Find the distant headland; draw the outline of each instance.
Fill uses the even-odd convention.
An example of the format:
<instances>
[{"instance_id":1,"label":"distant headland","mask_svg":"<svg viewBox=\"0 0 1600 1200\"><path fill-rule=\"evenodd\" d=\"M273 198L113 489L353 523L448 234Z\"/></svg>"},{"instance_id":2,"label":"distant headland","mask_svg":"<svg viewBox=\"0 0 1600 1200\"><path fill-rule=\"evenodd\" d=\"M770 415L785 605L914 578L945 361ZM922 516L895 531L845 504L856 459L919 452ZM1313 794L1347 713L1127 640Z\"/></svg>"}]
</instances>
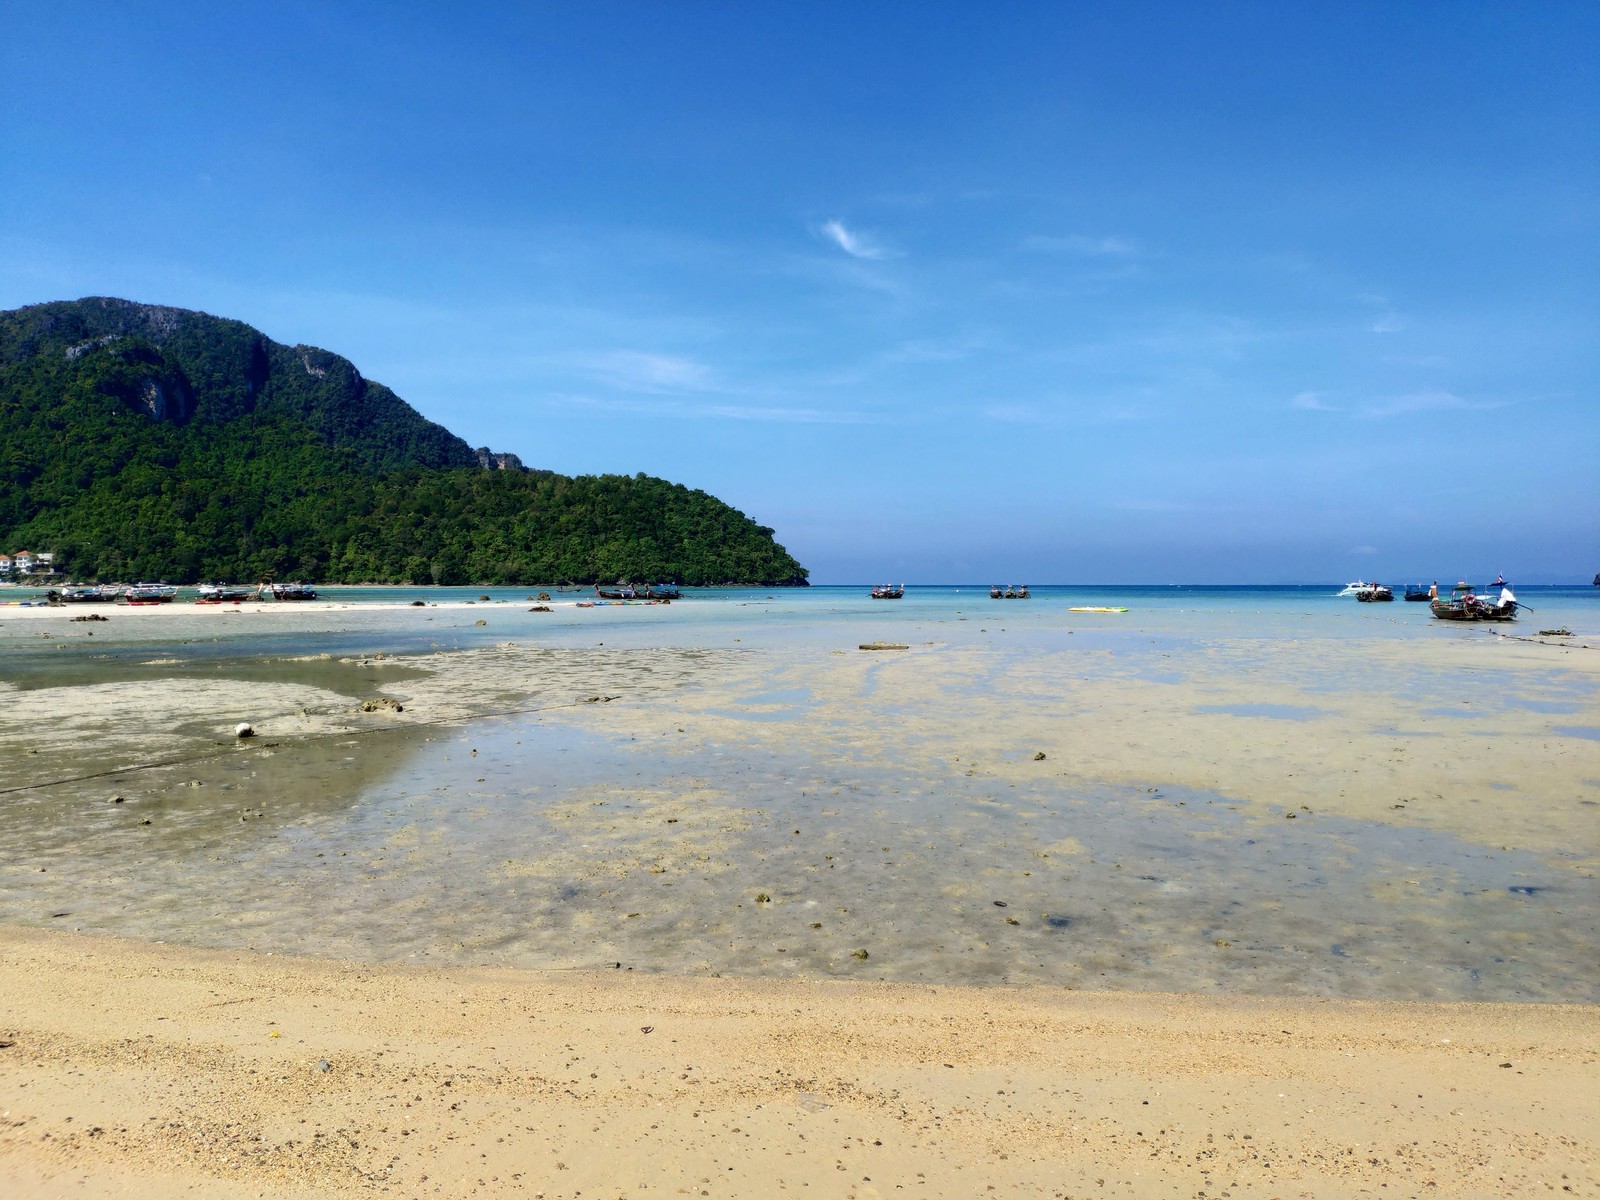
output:
<instances>
[{"instance_id":1,"label":"distant headland","mask_svg":"<svg viewBox=\"0 0 1600 1200\"><path fill-rule=\"evenodd\" d=\"M58 575L79 579L245 580L293 577L345 583L509 584L627 580L804 587L809 572L774 540L774 531L705 492L643 474L570 477L525 467L519 455L472 447L339 356L311 346L282 346L243 322L192 311L109 298L88 298L0 311L0 545L48 552Z\"/></svg>"}]
</instances>

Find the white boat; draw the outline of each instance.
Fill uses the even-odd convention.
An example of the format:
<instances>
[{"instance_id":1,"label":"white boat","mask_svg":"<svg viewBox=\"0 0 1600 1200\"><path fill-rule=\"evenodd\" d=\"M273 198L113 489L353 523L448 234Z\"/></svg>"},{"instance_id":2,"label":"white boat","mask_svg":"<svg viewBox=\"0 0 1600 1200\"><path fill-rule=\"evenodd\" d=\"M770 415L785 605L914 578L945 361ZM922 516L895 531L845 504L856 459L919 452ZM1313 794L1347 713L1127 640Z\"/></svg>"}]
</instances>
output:
<instances>
[{"instance_id":1,"label":"white boat","mask_svg":"<svg viewBox=\"0 0 1600 1200\"><path fill-rule=\"evenodd\" d=\"M1346 585L1344 589L1337 593L1338 597L1356 596L1358 597L1365 593L1370 593L1377 585L1358 580Z\"/></svg>"},{"instance_id":2,"label":"white boat","mask_svg":"<svg viewBox=\"0 0 1600 1200\"><path fill-rule=\"evenodd\" d=\"M174 599L177 593L177 586L158 583L137 583L126 588L122 594L123 603L134 605L143 605L169 603Z\"/></svg>"}]
</instances>

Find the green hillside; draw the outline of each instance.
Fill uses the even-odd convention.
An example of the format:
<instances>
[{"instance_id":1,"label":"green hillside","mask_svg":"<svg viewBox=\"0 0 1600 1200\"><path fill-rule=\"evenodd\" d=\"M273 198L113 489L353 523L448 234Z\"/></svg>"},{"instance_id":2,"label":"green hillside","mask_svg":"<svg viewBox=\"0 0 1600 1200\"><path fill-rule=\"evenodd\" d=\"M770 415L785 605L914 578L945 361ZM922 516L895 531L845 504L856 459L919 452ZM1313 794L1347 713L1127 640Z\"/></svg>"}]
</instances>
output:
<instances>
[{"instance_id":1,"label":"green hillside","mask_svg":"<svg viewBox=\"0 0 1600 1200\"><path fill-rule=\"evenodd\" d=\"M675 580L686 583L804 584L807 571L773 540L773 532L706 493L645 475L567 477L522 467L515 456L475 450L336 355L312 347L280 345L243 323L188 311L95 297L0 312L0 549L55 550L57 568L79 579L165 578L177 582L295 577L325 582L509 583Z\"/></svg>"}]
</instances>

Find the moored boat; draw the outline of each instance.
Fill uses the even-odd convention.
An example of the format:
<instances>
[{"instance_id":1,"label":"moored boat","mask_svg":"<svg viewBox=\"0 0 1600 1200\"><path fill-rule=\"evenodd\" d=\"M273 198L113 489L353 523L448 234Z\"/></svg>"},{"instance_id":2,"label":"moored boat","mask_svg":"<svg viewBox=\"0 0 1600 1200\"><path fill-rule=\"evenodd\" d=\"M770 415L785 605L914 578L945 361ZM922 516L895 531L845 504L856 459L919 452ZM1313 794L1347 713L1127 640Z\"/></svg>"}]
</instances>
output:
<instances>
[{"instance_id":1,"label":"moored boat","mask_svg":"<svg viewBox=\"0 0 1600 1200\"><path fill-rule=\"evenodd\" d=\"M264 582L257 588L255 593L258 598L264 598L269 595L276 601L313 601L319 598L314 586L299 582L279 583Z\"/></svg>"},{"instance_id":2,"label":"moored boat","mask_svg":"<svg viewBox=\"0 0 1600 1200\"><path fill-rule=\"evenodd\" d=\"M904 585L883 584L873 588L869 596L874 599L891 599L895 600L903 598L904 592Z\"/></svg>"},{"instance_id":3,"label":"moored boat","mask_svg":"<svg viewBox=\"0 0 1600 1200\"><path fill-rule=\"evenodd\" d=\"M138 606L169 603L173 601L178 591L177 586L161 583L135 583L122 591L122 601L127 604Z\"/></svg>"},{"instance_id":4,"label":"moored boat","mask_svg":"<svg viewBox=\"0 0 1600 1200\"><path fill-rule=\"evenodd\" d=\"M116 601L123 590L117 585L79 585L66 588L57 594L60 601L64 603L111 603Z\"/></svg>"},{"instance_id":5,"label":"moored boat","mask_svg":"<svg viewBox=\"0 0 1600 1200\"><path fill-rule=\"evenodd\" d=\"M1356 593L1357 601L1366 603L1377 602L1391 602L1394 598L1392 590L1386 586L1374 584Z\"/></svg>"},{"instance_id":6,"label":"moored boat","mask_svg":"<svg viewBox=\"0 0 1600 1200\"><path fill-rule=\"evenodd\" d=\"M1514 620L1519 604L1507 583L1502 586L1498 597L1492 600L1478 595L1472 585L1465 582L1457 582L1450 598L1438 597L1431 601L1430 607L1434 617L1443 620L1465 622Z\"/></svg>"},{"instance_id":7,"label":"moored boat","mask_svg":"<svg viewBox=\"0 0 1600 1200\"><path fill-rule=\"evenodd\" d=\"M255 598L258 593L257 589L218 583L202 583L196 587L196 603L203 604L237 603Z\"/></svg>"},{"instance_id":8,"label":"moored boat","mask_svg":"<svg viewBox=\"0 0 1600 1200\"><path fill-rule=\"evenodd\" d=\"M1416 584L1406 585L1404 592L1404 600L1410 602L1427 602L1432 600L1437 593L1426 587Z\"/></svg>"},{"instance_id":9,"label":"moored boat","mask_svg":"<svg viewBox=\"0 0 1600 1200\"><path fill-rule=\"evenodd\" d=\"M1002 589L997 584L990 588L990 597L996 599L1028 599L1032 596L1026 585L1009 585Z\"/></svg>"}]
</instances>

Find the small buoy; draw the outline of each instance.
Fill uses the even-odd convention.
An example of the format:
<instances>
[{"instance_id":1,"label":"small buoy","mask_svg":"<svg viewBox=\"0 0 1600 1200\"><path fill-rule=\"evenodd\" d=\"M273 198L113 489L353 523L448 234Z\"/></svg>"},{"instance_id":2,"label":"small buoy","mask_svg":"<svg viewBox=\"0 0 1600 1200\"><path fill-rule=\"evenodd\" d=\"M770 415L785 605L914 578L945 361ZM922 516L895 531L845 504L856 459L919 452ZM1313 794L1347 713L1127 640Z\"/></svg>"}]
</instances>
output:
<instances>
[{"instance_id":1,"label":"small buoy","mask_svg":"<svg viewBox=\"0 0 1600 1200\"><path fill-rule=\"evenodd\" d=\"M256 734L252 725L246 722L241 722L236 726L235 731L236 737L243 739L252 737Z\"/></svg>"}]
</instances>

